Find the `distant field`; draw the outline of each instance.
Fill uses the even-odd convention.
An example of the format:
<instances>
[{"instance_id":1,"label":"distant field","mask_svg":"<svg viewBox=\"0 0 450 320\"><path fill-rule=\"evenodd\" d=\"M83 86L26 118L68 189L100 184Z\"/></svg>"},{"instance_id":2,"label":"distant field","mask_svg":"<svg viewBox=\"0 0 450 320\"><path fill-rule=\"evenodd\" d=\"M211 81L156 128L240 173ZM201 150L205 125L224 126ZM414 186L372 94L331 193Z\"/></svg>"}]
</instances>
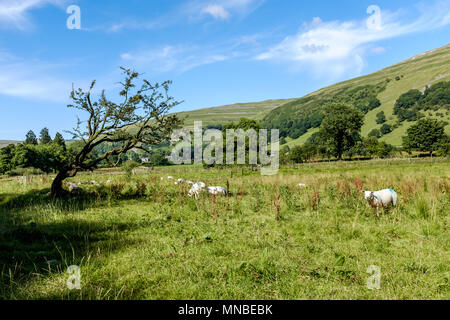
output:
<instances>
[{"instance_id":1,"label":"distant field","mask_svg":"<svg viewBox=\"0 0 450 320\"><path fill-rule=\"evenodd\" d=\"M278 175L265 177L244 168L206 170L196 166L156 168L152 171L141 170L130 179L117 170L104 170L79 175L70 181L77 182L98 181L102 186L82 185L84 191L71 199L51 201L47 195L52 177L35 177L29 185L20 184L17 178L0 178L0 299L448 299L450 295L450 231L450 161L441 159L383 160L312 164L283 168ZM399 193L399 205L395 210L377 217L361 198L360 189L378 190L391 187ZM168 175L225 187L229 181L230 197L203 196L197 201L187 196L188 187L166 179ZM69 291L66 287L68 265L81 266L81 290ZM370 290L365 286L369 275L366 271L371 264L381 268L381 290ZM308 185L304 190L295 186L300 182Z\"/></svg>"},{"instance_id":2,"label":"distant field","mask_svg":"<svg viewBox=\"0 0 450 320\"><path fill-rule=\"evenodd\" d=\"M16 144L21 142L22 141L10 140L0 140L0 148L2 148L10 144Z\"/></svg>"},{"instance_id":3,"label":"distant field","mask_svg":"<svg viewBox=\"0 0 450 320\"><path fill-rule=\"evenodd\" d=\"M225 124L231 122L237 122L242 118L247 118L257 120L261 120L268 112L281 105L294 100L292 99L282 99L280 100L270 100L261 102L249 103L242 103L217 107L200 109L192 111L177 113L184 121L184 127L188 128L192 128L194 124L194 121L202 121L204 126L210 125Z\"/></svg>"}]
</instances>

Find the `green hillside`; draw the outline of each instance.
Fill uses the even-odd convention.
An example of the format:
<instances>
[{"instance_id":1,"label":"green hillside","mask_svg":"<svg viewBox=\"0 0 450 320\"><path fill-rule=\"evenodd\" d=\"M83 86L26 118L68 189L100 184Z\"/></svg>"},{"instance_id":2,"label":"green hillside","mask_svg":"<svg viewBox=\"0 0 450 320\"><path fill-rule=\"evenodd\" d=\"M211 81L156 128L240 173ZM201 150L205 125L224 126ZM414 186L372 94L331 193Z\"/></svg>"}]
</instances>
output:
<instances>
[{"instance_id":1,"label":"green hillside","mask_svg":"<svg viewBox=\"0 0 450 320\"><path fill-rule=\"evenodd\" d=\"M184 126L188 128L193 127L194 121L203 121L203 126L225 124L231 122L237 122L242 118L246 118L258 120L262 120L270 111L282 105L295 100L293 99L282 99L280 100L270 100L252 103L242 103L217 107L207 108L184 112L177 113L184 121Z\"/></svg>"},{"instance_id":2,"label":"green hillside","mask_svg":"<svg viewBox=\"0 0 450 320\"><path fill-rule=\"evenodd\" d=\"M290 133L287 140L290 146L303 143L312 132L317 131L317 123L316 118L322 106L330 102L346 102L354 105L366 113L362 134L366 136L372 129L379 129L382 125L376 123L376 114L384 110L388 124L395 128L392 132L383 136L381 140L396 145L400 145L408 127L415 123L406 121L399 123L396 115L392 115L395 103L401 95L412 89L417 89L423 92L430 85L450 80L450 45L441 48L424 53L392 66L368 75L343 82L327 87L274 109L268 113L263 120L264 127L273 128L278 128ZM424 115L437 118L444 121L450 122L448 106L440 110L423 112ZM450 133L450 125L446 126L446 131Z\"/></svg>"}]
</instances>

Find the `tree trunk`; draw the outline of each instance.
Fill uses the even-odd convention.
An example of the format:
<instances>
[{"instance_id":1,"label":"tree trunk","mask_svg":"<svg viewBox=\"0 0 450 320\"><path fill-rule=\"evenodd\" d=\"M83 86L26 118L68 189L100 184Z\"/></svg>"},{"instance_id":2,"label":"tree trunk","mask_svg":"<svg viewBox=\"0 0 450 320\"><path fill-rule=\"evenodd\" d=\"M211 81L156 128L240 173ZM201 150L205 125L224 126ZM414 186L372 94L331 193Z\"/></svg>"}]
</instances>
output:
<instances>
[{"instance_id":1,"label":"tree trunk","mask_svg":"<svg viewBox=\"0 0 450 320\"><path fill-rule=\"evenodd\" d=\"M51 186L51 197L54 198L60 197L64 192L62 185L63 181L68 177L67 172L68 171L63 170L58 173L53 181L52 185Z\"/></svg>"},{"instance_id":2,"label":"tree trunk","mask_svg":"<svg viewBox=\"0 0 450 320\"><path fill-rule=\"evenodd\" d=\"M64 168L60 170L53 181L51 188L51 197L54 198L60 197L64 194L63 183L63 182L66 178L73 177L77 174L77 168L69 165L68 165L64 167Z\"/></svg>"}]
</instances>

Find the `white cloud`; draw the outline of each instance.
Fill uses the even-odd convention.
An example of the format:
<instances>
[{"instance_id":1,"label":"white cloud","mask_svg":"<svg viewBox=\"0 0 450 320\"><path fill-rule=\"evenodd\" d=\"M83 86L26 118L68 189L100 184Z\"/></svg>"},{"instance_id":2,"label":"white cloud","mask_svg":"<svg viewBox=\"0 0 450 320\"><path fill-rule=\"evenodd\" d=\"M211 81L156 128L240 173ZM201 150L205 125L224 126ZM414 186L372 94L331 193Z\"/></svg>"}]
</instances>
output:
<instances>
[{"instance_id":1,"label":"white cloud","mask_svg":"<svg viewBox=\"0 0 450 320\"><path fill-rule=\"evenodd\" d=\"M214 1L208 0L193 0L184 5L181 10L184 14L195 20L200 19L206 16L210 16L218 20L228 20L234 15L245 16L257 9L265 0L218 0Z\"/></svg>"},{"instance_id":2,"label":"white cloud","mask_svg":"<svg viewBox=\"0 0 450 320\"><path fill-rule=\"evenodd\" d=\"M230 16L230 14L223 6L219 5L208 5L202 9L202 13L206 13L209 14L216 19L227 20Z\"/></svg>"},{"instance_id":3,"label":"white cloud","mask_svg":"<svg viewBox=\"0 0 450 320\"><path fill-rule=\"evenodd\" d=\"M62 65L47 63L37 60L26 61L7 53L0 53L0 94L10 96L28 99L36 99L46 101L55 101L60 102L68 100L70 91L72 87L72 82L55 75Z\"/></svg>"},{"instance_id":4,"label":"white cloud","mask_svg":"<svg viewBox=\"0 0 450 320\"><path fill-rule=\"evenodd\" d=\"M401 17L399 13L394 14L386 11L382 11L382 24L380 29L368 29L366 19L359 21L340 21L324 22L316 16L310 24L304 24L302 30L295 35L286 37L277 45L256 56L257 60L287 61L299 68L312 67L315 74L319 76L338 77L350 71L361 72L364 65L364 57L369 49L374 53L380 54L384 52L380 47L374 49L373 46L380 41L413 33L431 30L450 24L450 4L447 0L423 7L419 7L420 14L416 20L411 23L405 23L400 20Z\"/></svg>"},{"instance_id":5,"label":"white cloud","mask_svg":"<svg viewBox=\"0 0 450 320\"><path fill-rule=\"evenodd\" d=\"M230 59L233 55L224 55L202 47L192 46L172 46L168 45L157 49L145 50L141 51L124 53L120 56L123 61L127 63L133 63L133 65L141 66L154 72L169 72L171 71L184 72L200 66L214 63Z\"/></svg>"},{"instance_id":6,"label":"white cloud","mask_svg":"<svg viewBox=\"0 0 450 320\"><path fill-rule=\"evenodd\" d=\"M19 29L25 29L29 27L30 23L28 15L28 12L33 9L41 7L49 4L56 5L60 5L64 4L68 0L0 0L0 26L7 27L11 27Z\"/></svg>"},{"instance_id":7,"label":"white cloud","mask_svg":"<svg viewBox=\"0 0 450 320\"><path fill-rule=\"evenodd\" d=\"M371 53L375 55L379 55L383 54L387 52L386 48L379 46L380 47L375 47L371 49Z\"/></svg>"}]
</instances>

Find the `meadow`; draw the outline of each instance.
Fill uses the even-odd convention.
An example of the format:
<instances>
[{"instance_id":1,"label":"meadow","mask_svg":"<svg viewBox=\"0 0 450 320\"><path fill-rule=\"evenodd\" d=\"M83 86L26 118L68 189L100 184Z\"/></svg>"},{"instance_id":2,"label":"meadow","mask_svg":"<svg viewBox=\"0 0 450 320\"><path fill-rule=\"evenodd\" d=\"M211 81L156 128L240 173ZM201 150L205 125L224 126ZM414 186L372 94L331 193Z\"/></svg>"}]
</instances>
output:
<instances>
[{"instance_id":1,"label":"meadow","mask_svg":"<svg viewBox=\"0 0 450 320\"><path fill-rule=\"evenodd\" d=\"M26 183L26 179L14 177L0 178L0 299L450 299L450 235L449 231L450 193L450 159L400 159L308 164L284 167L274 176L264 176L246 167L204 169L196 166L163 167L137 171L132 177L115 168L80 174L68 181L83 182L82 189L66 199L51 200L48 195L52 176L35 176ZM378 216L364 201L361 190L377 190L392 187L399 195L399 206ZM170 176L204 182L208 185L228 187L231 194L225 197L204 195L198 200L187 196L189 186L166 179ZM66 271L71 264L81 267L81 290L70 290L65 286L69 275ZM370 275L366 271L371 264L381 268L381 285L379 290L369 290L365 284ZM305 183L307 188L298 188L299 183ZM92 180L98 181L99 185L89 185Z\"/></svg>"}]
</instances>

